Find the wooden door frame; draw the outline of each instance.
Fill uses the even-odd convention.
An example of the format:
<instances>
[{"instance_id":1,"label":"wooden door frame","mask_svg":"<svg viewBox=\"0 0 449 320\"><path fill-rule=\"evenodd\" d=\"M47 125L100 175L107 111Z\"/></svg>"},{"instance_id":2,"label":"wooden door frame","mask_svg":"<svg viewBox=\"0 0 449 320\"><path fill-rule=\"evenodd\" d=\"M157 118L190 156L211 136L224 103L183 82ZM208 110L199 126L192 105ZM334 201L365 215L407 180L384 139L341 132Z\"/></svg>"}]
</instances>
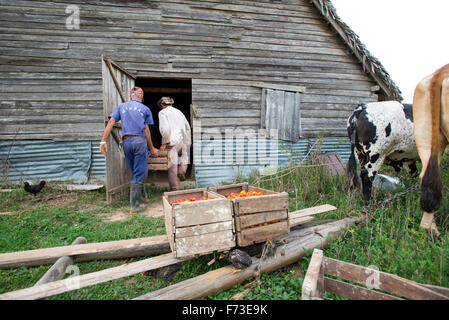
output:
<instances>
[{"instance_id":1,"label":"wooden door frame","mask_svg":"<svg viewBox=\"0 0 449 320\"><path fill-rule=\"evenodd\" d=\"M106 155L106 187L107 203L109 204L117 200L119 196L129 189L130 183L132 176L121 149L122 142L121 137L121 123L116 123L113 128L107 142L108 144L108 151ZM121 103L126 102L126 95L130 93L131 88L133 87L136 76L131 73L108 57L101 55L102 71L103 93L103 106L104 122L105 128L108 121L108 117L115 107ZM115 71L122 79L122 84L125 83L125 88L123 88L116 76ZM120 98L116 95L112 94L109 90L115 90L118 94ZM112 79L113 84L108 80ZM112 101L108 98L112 97Z\"/></svg>"}]
</instances>

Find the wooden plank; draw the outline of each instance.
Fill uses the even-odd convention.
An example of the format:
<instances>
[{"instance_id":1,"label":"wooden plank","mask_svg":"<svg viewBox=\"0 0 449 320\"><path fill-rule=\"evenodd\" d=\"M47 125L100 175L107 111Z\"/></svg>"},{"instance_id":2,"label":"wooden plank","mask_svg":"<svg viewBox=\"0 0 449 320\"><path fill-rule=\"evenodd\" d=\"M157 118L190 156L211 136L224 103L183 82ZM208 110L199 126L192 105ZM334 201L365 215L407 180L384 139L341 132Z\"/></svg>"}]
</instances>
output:
<instances>
[{"instance_id":1,"label":"wooden plank","mask_svg":"<svg viewBox=\"0 0 449 320\"><path fill-rule=\"evenodd\" d=\"M175 247L174 242L174 233L175 233L173 217L172 212L171 213L172 208L167 199L167 197L163 196L162 198L164 214L165 225L166 233L169 243L171 251L176 255Z\"/></svg>"},{"instance_id":2,"label":"wooden plank","mask_svg":"<svg viewBox=\"0 0 449 320\"><path fill-rule=\"evenodd\" d=\"M284 210L288 209L288 193L279 193L279 194L259 196L258 197L238 198L234 200L238 209L235 213L236 215L240 215L259 212L271 211Z\"/></svg>"},{"instance_id":3,"label":"wooden plank","mask_svg":"<svg viewBox=\"0 0 449 320\"><path fill-rule=\"evenodd\" d=\"M61 256L73 256L75 262L88 261L96 259L111 259L156 254L166 252L169 250L168 240L166 235L152 237L104 242L74 245L50 248L23 251L0 254L0 269L16 268L23 266L39 266L45 264L50 264L56 262Z\"/></svg>"},{"instance_id":4,"label":"wooden plank","mask_svg":"<svg viewBox=\"0 0 449 320\"><path fill-rule=\"evenodd\" d=\"M258 213L248 215L244 215L235 217L236 230L241 231L246 228L263 223L280 220L284 220L288 219L288 210L280 210L278 211L269 211Z\"/></svg>"},{"instance_id":5,"label":"wooden plank","mask_svg":"<svg viewBox=\"0 0 449 320\"><path fill-rule=\"evenodd\" d=\"M426 284L422 284L420 285L428 289L438 292L438 293L443 295L447 297L449 297L449 288L432 285Z\"/></svg>"},{"instance_id":6,"label":"wooden plank","mask_svg":"<svg viewBox=\"0 0 449 320\"><path fill-rule=\"evenodd\" d=\"M233 230L233 220L228 221L198 225L189 227L175 228L175 236L177 240L184 237L188 237L211 233L228 230Z\"/></svg>"},{"instance_id":7,"label":"wooden plank","mask_svg":"<svg viewBox=\"0 0 449 320\"><path fill-rule=\"evenodd\" d=\"M258 272L259 260L254 257L252 265L241 272L237 272L230 266L211 271L205 274L175 284L135 298L135 300L192 300L201 298L230 288L236 284L241 283L249 278L257 276ZM346 218L342 220L317 226L310 227L294 231L282 238L286 240L287 244L276 247L275 252L272 256L265 257L260 263L260 272L264 273L268 273L294 263L304 257L307 253L307 251L317 247L322 248L327 246L329 236L336 237L340 235L342 231L359 219L356 218Z\"/></svg>"},{"instance_id":8,"label":"wooden plank","mask_svg":"<svg viewBox=\"0 0 449 320\"><path fill-rule=\"evenodd\" d=\"M324 291L332 293L339 296L347 298L351 300L403 300L403 299L390 295L380 292L357 286L341 281L325 277L324 276Z\"/></svg>"},{"instance_id":9,"label":"wooden plank","mask_svg":"<svg viewBox=\"0 0 449 320\"><path fill-rule=\"evenodd\" d=\"M180 238L176 237L176 256L179 258L183 258L190 257L202 254L209 253L212 251L223 251L228 250L236 246L234 233L233 233L231 228L230 230L219 231L217 232L197 235L197 236L186 237Z\"/></svg>"},{"instance_id":10,"label":"wooden plank","mask_svg":"<svg viewBox=\"0 0 449 320\"><path fill-rule=\"evenodd\" d=\"M228 199L213 199L211 200L207 200L180 204L173 207L173 214L176 228L210 223L228 221L233 219L232 210L232 202Z\"/></svg>"},{"instance_id":11,"label":"wooden plank","mask_svg":"<svg viewBox=\"0 0 449 320\"><path fill-rule=\"evenodd\" d=\"M260 129L266 129L266 112L267 106L266 101L267 91L264 87L262 90L261 103L261 108L260 125Z\"/></svg>"},{"instance_id":12,"label":"wooden plank","mask_svg":"<svg viewBox=\"0 0 449 320\"><path fill-rule=\"evenodd\" d=\"M290 228L292 228L314 220L315 219L311 216L307 216L305 217L299 218L292 221L291 219L290 221Z\"/></svg>"},{"instance_id":13,"label":"wooden plank","mask_svg":"<svg viewBox=\"0 0 449 320\"><path fill-rule=\"evenodd\" d=\"M413 281L409 280L393 275L380 271L372 270L367 268L325 257L323 264L325 274L340 278L360 284L364 285L370 281L368 278L373 276L374 272L377 279L375 289L381 290L392 294L411 299L422 300L430 299L441 300L439 299L446 300L449 298L431 290L423 287L419 284Z\"/></svg>"},{"instance_id":14,"label":"wooden plank","mask_svg":"<svg viewBox=\"0 0 449 320\"><path fill-rule=\"evenodd\" d=\"M35 286L38 285L58 280L61 280L64 276L66 272L67 267L74 263L73 258L69 256L63 256L57 260L53 266L41 277L38 282L36 282ZM78 237L71 245L84 244L88 241L83 237Z\"/></svg>"},{"instance_id":15,"label":"wooden plank","mask_svg":"<svg viewBox=\"0 0 449 320\"><path fill-rule=\"evenodd\" d=\"M246 182L242 183L229 185L210 187L209 190L215 193L217 193L224 196L225 195L231 193L238 193L243 190L246 191L248 191L248 183Z\"/></svg>"},{"instance_id":16,"label":"wooden plank","mask_svg":"<svg viewBox=\"0 0 449 320\"><path fill-rule=\"evenodd\" d=\"M248 229L245 229L236 233L237 245L240 246L248 246L257 243L266 241L266 240L274 238L279 236L284 235L289 233L289 225L288 221L282 221L277 223L276 223L265 226L256 227Z\"/></svg>"},{"instance_id":17,"label":"wooden plank","mask_svg":"<svg viewBox=\"0 0 449 320\"><path fill-rule=\"evenodd\" d=\"M316 207L307 208L299 210L292 212L289 213L289 218L292 223L293 223L295 219L303 218L304 217L318 214L335 210L337 209L337 207L327 204L323 204L325 205L314 206Z\"/></svg>"},{"instance_id":18,"label":"wooden plank","mask_svg":"<svg viewBox=\"0 0 449 320\"><path fill-rule=\"evenodd\" d=\"M167 253L169 254L162 255L115 267L83 275L73 277L36 286L29 288L6 293L0 295L0 300L27 300L40 299L70 291L121 278L130 276L147 271L152 270L182 262L184 260L180 259L174 258L173 253Z\"/></svg>"},{"instance_id":19,"label":"wooden plank","mask_svg":"<svg viewBox=\"0 0 449 320\"><path fill-rule=\"evenodd\" d=\"M166 164L168 163L168 159L165 157L149 157L148 160L148 164Z\"/></svg>"},{"instance_id":20,"label":"wooden plank","mask_svg":"<svg viewBox=\"0 0 449 320\"><path fill-rule=\"evenodd\" d=\"M163 197L167 198L168 203L171 203L182 198L187 199L185 198L196 197L202 197L207 195L207 191L206 188L197 188L195 189L191 189L174 191L166 192L163 193Z\"/></svg>"},{"instance_id":21,"label":"wooden plank","mask_svg":"<svg viewBox=\"0 0 449 320\"><path fill-rule=\"evenodd\" d=\"M148 170L161 171L168 171L168 164L166 163L149 163L148 166Z\"/></svg>"},{"instance_id":22,"label":"wooden plank","mask_svg":"<svg viewBox=\"0 0 449 320\"><path fill-rule=\"evenodd\" d=\"M304 278L302 289L302 300L309 300L312 298L321 298L323 294L324 285L323 262L323 251L318 249L314 249L312 257L307 270L306 274Z\"/></svg>"},{"instance_id":23,"label":"wooden plank","mask_svg":"<svg viewBox=\"0 0 449 320\"><path fill-rule=\"evenodd\" d=\"M289 91L294 92L305 93L306 91L306 87L302 86L281 85L277 84L269 84L261 82L257 83L252 85L252 86L261 88L265 88L277 90Z\"/></svg>"}]
</instances>

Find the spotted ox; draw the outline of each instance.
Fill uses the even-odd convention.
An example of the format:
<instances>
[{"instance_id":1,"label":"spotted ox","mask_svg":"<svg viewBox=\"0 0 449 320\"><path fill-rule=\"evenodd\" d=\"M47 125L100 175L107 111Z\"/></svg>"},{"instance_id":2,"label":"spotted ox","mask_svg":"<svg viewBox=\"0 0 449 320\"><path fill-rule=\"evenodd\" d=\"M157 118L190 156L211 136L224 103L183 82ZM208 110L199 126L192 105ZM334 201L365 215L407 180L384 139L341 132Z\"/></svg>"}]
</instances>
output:
<instances>
[{"instance_id":1,"label":"spotted ox","mask_svg":"<svg viewBox=\"0 0 449 320\"><path fill-rule=\"evenodd\" d=\"M430 231L434 231L439 235L432 213L440 208L442 197L442 183L440 173L440 164L441 156L449 142L449 64L448 64L420 81L415 90L414 95L414 101L415 109L412 111L416 120L414 131L417 147L422 164L422 170L420 175L421 187L420 207L424 212L423 219L421 223L421 227Z\"/></svg>"},{"instance_id":2,"label":"spotted ox","mask_svg":"<svg viewBox=\"0 0 449 320\"><path fill-rule=\"evenodd\" d=\"M408 164L411 174L417 174L416 161L418 157L413 131L413 118L412 105L404 105L395 101L386 101L384 102L377 102L359 105L348 119L347 128L348 134L351 144L351 154L347 166L347 176L351 187L355 187L359 185L356 169L357 165L355 157L356 152L361 168L360 176L362 181L363 200L370 201L371 195L372 183L382 164L386 164L394 167L395 171L399 172L404 162Z\"/></svg>"}]
</instances>

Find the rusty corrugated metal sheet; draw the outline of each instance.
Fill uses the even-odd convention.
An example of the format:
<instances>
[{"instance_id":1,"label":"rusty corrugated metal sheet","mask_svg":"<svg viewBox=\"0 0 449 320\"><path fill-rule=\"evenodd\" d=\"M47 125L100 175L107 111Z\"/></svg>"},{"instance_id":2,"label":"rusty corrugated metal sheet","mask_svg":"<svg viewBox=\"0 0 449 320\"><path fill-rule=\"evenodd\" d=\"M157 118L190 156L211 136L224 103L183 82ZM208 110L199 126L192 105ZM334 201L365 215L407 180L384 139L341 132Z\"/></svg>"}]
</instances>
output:
<instances>
[{"instance_id":1,"label":"rusty corrugated metal sheet","mask_svg":"<svg viewBox=\"0 0 449 320\"><path fill-rule=\"evenodd\" d=\"M47 180L70 180L76 182L87 182L90 177L99 180L104 179L105 165L104 157L97 151L99 142L85 141L75 141L69 142L63 141L41 140L4 140L0 142L0 166L2 175L11 181L32 180L44 179ZM9 160L7 166L5 159Z\"/></svg>"},{"instance_id":2,"label":"rusty corrugated metal sheet","mask_svg":"<svg viewBox=\"0 0 449 320\"><path fill-rule=\"evenodd\" d=\"M214 142L216 146L228 147L233 153L233 160L237 159L236 155L238 150L239 154L244 156L243 161L230 163L223 161L225 152L221 150L221 161L217 161L212 152L208 154L213 148L210 143L198 144L194 144L195 151L195 172L196 182L198 187L204 187L218 185L222 183L233 183L237 177L248 177L252 172L268 166L255 163L251 163L248 159L257 159L257 149L252 148L248 148L248 144L238 145L234 142L222 140ZM315 150L319 148L323 153L338 153L344 162L348 161L350 150L350 146L347 138L325 138L320 140L321 144L315 139L301 139L295 143L284 141L280 141L275 156L273 154L277 167L285 167L291 165L297 165L306 158L310 150Z\"/></svg>"}]
</instances>

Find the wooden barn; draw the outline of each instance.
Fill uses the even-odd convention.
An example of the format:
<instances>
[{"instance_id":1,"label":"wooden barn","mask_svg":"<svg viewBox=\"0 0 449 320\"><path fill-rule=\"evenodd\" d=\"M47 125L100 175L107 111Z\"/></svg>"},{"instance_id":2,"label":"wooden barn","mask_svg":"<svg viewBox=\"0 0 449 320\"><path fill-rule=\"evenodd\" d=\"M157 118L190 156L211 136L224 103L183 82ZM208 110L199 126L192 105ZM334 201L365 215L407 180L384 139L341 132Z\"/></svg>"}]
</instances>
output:
<instances>
[{"instance_id":1,"label":"wooden barn","mask_svg":"<svg viewBox=\"0 0 449 320\"><path fill-rule=\"evenodd\" d=\"M358 37L338 16L329 0L163 0L76 0L36 1L20 0L0 2L0 84L1 88L0 153L3 176L11 180L42 178L58 180L88 181L93 179L108 180L108 199L111 200L128 186L129 174L119 150L120 126L116 128L108 143L113 147L106 160L99 152L98 147L108 114L121 102L128 99L130 87L137 85L145 90L144 102L152 111L157 124L151 129L156 148L160 143L156 102L161 96L169 95L190 121L194 132L193 157L202 161L195 161L194 174L198 185L203 186L233 179L239 170L252 169L244 162L208 163L203 156L212 131L215 136L213 141L227 143L225 131L240 129L260 134L260 129L277 129L278 137L265 134L266 140L279 139L288 146L279 148L279 163L285 161L294 153L304 154L318 135L323 136L323 149L344 154L349 151L346 133L346 119L358 103L382 100L402 100L400 91L380 62L370 54ZM244 145L244 156L252 152ZM235 152L243 148L234 145L231 149Z\"/></svg>"}]
</instances>

